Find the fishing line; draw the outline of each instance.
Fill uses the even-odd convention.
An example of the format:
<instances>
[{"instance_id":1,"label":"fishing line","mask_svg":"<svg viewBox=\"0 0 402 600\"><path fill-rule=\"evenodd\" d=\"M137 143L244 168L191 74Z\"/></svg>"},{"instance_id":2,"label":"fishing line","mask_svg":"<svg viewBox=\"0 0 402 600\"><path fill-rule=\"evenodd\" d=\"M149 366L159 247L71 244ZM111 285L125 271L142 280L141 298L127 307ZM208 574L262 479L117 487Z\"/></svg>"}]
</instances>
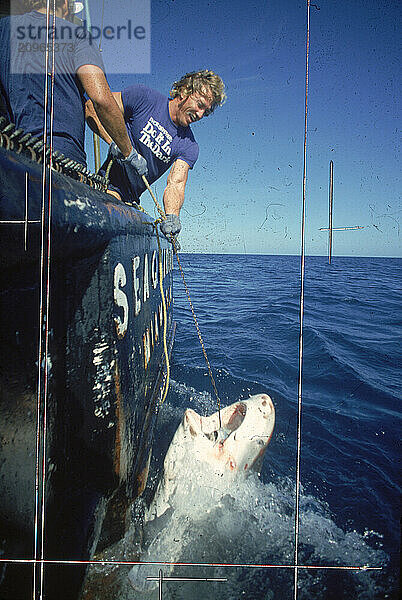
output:
<instances>
[{"instance_id":1,"label":"fishing line","mask_svg":"<svg viewBox=\"0 0 402 600\"><path fill-rule=\"evenodd\" d=\"M207 366L213 389L217 399L218 409L219 426L218 437L217 441L221 441L225 436L225 435L222 429L221 414L221 406L220 399L212 372L211 366L209 362L205 347L194 309L184 275L184 272L181 265L178 253L176 247L174 239L173 238L173 243L174 249L180 272L183 282L195 325L197 333L202 349L203 353Z\"/></svg>"},{"instance_id":2,"label":"fishing line","mask_svg":"<svg viewBox=\"0 0 402 600\"><path fill-rule=\"evenodd\" d=\"M221 404L215 381L213 376L211 366L207 354L204 342L201 333L186 281L184 276L184 272L179 257L175 239L173 235L171 240L176 257L190 307L198 336L211 381L212 386L217 400L219 425L218 440L225 437L222 429L221 414ZM145 176L141 177L154 202L157 209L162 219L166 219L166 216L163 210L159 204ZM158 242L159 244L159 237Z\"/></svg>"},{"instance_id":3,"label":"fishing line","mask_svg":"<svg viewBox=\"0 0 402 600\"><path fill-rule=\"evenodd\" d=\"M310 0L307 0L307 17L306 40L306 62L305 85L304 135L303 166L302 207L301 246L301 285L300 292L299 345L298 402L297 421L297 447L296 470L296 495L295 518L294 579L294 599L297 600L298 574L298 551L299 537L300 487L301 442L302 395L302 376L303 354L303 328L304 306L304 289L305 267L305 231L306 209L306 183L307 161L307 133L308 111L309 53L310 29Z\"/></svg>"}]
</instances>

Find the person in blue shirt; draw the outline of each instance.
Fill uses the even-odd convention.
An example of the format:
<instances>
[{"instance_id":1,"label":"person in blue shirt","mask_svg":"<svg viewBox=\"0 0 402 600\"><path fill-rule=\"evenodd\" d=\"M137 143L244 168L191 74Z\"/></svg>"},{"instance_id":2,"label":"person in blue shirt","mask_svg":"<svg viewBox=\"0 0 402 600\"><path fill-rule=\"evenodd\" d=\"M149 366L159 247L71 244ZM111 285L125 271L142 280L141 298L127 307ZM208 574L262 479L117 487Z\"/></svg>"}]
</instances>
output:
<instances>
[{"instance_id":1,"label":"person in blue shirt","mask_svg":"<svg viewBox=\"0 0 402 600\"><path fill-rule=\"evenodd\" d=\"M121 152L128 170L135 170L138 165L138 154L133 148L120 110L106 80L103 63L98 50L83 27L68 21L72 17L73 3L69 0L55 0L55 26L53 107L52 117L50 113L51 101L48 102L47 129L48 135L47 142L50 143L49 129L53 129L52 148L85 165L86 159L84 147L86 95L90 98L100 121ZM30 12L0 19L0 90L2 113L19 128L34 135L43 135L45 115L45 82L46 72L52 72L51 53L49 51L49 62L46 66L46 0L25 0L26 7ZM49 101L51 88L49 84ZM50 23L52 29L52 17Z\"/></svg>"},{"instance_id":2,"label":"person in blue shirt","mask_svg":"<svg viewBox=\"0 0 402 600\"><path fill-rule=\"evenodd\" d=\"M133 176L126 170L119 159L119 154L113 146L111 138L101 125L93 109L92 103L88 101L86 106L87 122L111 147L108 159L103 166L104 171L111 156L118 159L113 162L109 173L111 188L115 190L124 201L139 203L140 196L146 187L141 175L146 175L150 185L170 168L163 197L166 219L161 225L161 230L167 237L179 234L181 227L179 215L184 201L185 188L189 171L194 165L198 157L199 148L191 130L191 124L212 113L216 107L222 105L226 98L223 83L220 77L209 69L196 72L188 73L172 86L169 98L161 93L143 85L132 85L121 92L113 93L124 119L132 145L144 160L142 173L138 171Z\"/></svg>"}]
</instances>

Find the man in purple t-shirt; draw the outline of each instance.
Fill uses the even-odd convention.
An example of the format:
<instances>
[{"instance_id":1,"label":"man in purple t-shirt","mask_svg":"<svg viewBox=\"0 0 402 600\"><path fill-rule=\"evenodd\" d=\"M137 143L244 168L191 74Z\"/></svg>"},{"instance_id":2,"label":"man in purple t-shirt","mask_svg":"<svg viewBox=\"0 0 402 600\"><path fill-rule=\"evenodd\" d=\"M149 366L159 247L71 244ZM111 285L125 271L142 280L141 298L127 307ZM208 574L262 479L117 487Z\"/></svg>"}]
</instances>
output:
<instances>
[{"instance_id":1,"label":"man in purple t-shirt","mask_svg":"<svg viewBox=\"0 0 402 600\"><path fill-rule=\"evenodd\" d=\"M163 197L166 219L160 227L166 236L178 234L181 228L179 213L184 201L185 188L189 171L194 165L198 157L198 145L190 128L190 124L213 112L216 107L222 105L225 99L224 85L220 77L210 70L189 73L173 85L169 98L145 86L133 85L113 95L123 115L132 146L145 161L135 177L127 173L114 149L111 154L117 158L109 173L111 188L117 191L123 200L139 202L139 198L146 186L141 176L146 173L149 183L153 183L170 168ZM113 142L100 125L89 100L87 106L87 123L109 143Z\"/></svg>"}]
</instances>

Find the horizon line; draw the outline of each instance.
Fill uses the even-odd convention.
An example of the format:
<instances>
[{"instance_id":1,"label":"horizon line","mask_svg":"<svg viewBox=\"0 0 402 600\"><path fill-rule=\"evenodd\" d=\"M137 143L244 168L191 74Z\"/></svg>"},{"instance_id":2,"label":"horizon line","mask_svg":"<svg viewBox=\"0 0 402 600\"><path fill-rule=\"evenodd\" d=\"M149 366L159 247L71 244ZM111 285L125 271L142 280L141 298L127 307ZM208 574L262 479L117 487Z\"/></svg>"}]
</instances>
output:
<instances>
[{"instance_id":1,"label":"horizon line","mask_svg":"<svg viewBox=\"0 0 402 600\"><path fill-rule=\"evenodd\" d=\"M300 258L300 254L282 253L242 252L217 252L203 251L205 252L180 251L180 254L199 254L223 256L289 256L296 257ZM402 259L402 256L395 256L373 255L336 255L332 258L385 258L400 260ZM328 255L314 254L306 254L306 257L312 258L313 257L328 259Z\"/></svg>"}]
</instances>

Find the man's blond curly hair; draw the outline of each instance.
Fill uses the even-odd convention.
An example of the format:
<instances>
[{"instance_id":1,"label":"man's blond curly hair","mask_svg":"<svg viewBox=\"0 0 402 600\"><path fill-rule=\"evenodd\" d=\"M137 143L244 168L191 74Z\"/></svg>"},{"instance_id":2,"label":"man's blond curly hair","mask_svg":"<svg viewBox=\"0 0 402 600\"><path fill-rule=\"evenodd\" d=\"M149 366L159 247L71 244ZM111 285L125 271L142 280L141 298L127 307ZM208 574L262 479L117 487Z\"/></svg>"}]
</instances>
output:
<instances>
[{"instance_id":1,"label":"man's blond curly hair","mask_svg":"<svg viewBox=\"0 0 402 600\"><path fill-rule=\"evenodd\" d=\"M204 115L211 114L217 106L221 106L226 101L225 87L221 78L212 71L206 69L188 73L178 81L174 83L170 92L170 97L173 98L180 96L187 97L196 92L197 92L203 95L212 95L212 103L211 108Z\"/></svg>"}]
</instances>

